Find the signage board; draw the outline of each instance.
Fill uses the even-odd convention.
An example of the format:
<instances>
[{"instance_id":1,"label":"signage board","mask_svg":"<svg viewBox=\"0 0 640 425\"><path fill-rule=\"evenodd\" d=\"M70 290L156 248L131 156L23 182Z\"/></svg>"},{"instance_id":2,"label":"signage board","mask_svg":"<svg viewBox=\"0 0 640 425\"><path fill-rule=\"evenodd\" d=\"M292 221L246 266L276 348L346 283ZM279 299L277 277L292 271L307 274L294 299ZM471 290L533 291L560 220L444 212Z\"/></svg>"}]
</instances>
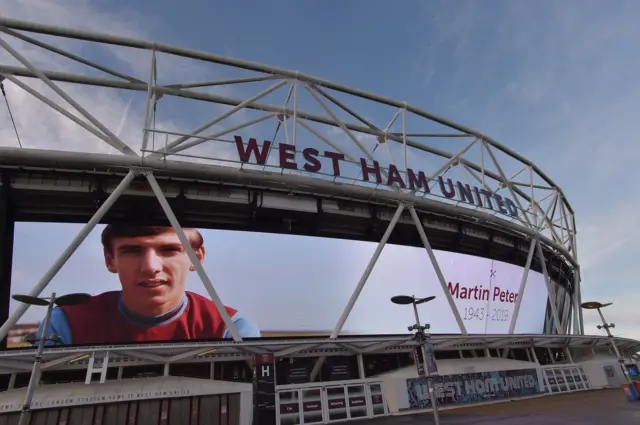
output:
<instances>
[{"instance_id":1,"label":"signage board","mask_svg":"<svg viewBox=\"0 0 640 425\"><path fill-rule=\"evenodd\" d=\"M275 373L274 356L271 352L270 354L257 354L253 356L254 370L254 408L253 423L261 425L275 425L276 420Z\"/></svg>"},{"instance_id":2,"label":"signage board","mask_svg":"<svg viewBox=\"0 0 640 425\"><path fill-rule=\"evenodd\" d=\"M468 404L535 395L544 392L536 369L502 371L448 375L431 378L434 386L434 391L438 405ZM406 379L407 388L409 399L409 408L414 409L421 409L431 407L426 379L425 377Z\"/></svg>"}]
</instances>

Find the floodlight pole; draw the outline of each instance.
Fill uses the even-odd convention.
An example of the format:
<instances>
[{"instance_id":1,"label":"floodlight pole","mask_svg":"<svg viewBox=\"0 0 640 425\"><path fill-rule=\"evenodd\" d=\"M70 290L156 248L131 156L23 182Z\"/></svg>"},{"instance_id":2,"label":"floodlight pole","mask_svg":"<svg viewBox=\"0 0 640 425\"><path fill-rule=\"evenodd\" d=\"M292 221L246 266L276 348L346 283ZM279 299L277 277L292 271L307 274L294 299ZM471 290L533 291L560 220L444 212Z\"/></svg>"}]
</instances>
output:
<instances>
[{"instance_id":1,"label":"floodlight pole","mask_svg":"<svg viewBox=\"0 0 640 425\"><path fill-rule=\"evenodd\" d=\"M136 175L133 171L130 171L113 191L87 223L58 258L55 262L31 291L29 295L37 298L56 275L86 238L127 188ZM27 310L29 306L28 304L20 303L15 310L0 328L0 341L4 339L10 331Z\"/></svg>"},{"instance_id":2,"label":"floodlight pole","mask_svg":"<svg viewBox=\"0 0 640 425\"><path fill-rule=\"evenodd\" d=\"M18 425L27 425L30 415L31 410L30 408L34 392L40 378L40 365L42 360L48 327L56 297L56 293L52 293L47 309L43 324L38 347L34 361L25 397L19 419Z\"/></svg>"},{"instance_id":3,"label":"floodlight pole","mask_svg":"<svg viewBox=\"0 0 640 425\"><path fill-rule=\"evenodd\" d=\"M440 425L438 406L437 399L435 395L434 386L430 371L428 370L427 363L427 357L425 347L426 342L429 338L430 334L424 333L428 325L421 327L417 306L416 298L414 296L412 304L416 323L413 328L417 331L415 336L421 350L424 363L423 368L426 374L426 380L429 397L431 402L434 421L435 425Z\"/></svg>"},{"instance_id":4,"label":"floodlight pole","mask_svg":"<svg viewBox=\"0 0 640 425\"><path fill-rule=\"evenodd\" d=\"M624 366L624 359L619 350L615 342L615 339L609 328L613 326L613 324L608 324L601 310L604 306L605 307L612 304L611 303L605 304L598 302L588 302L581 304L582 308L592 309L596 309L602 322L602 326L598 326L598 328L603 327L605 330L612 347L618 360L619 365L627 382L632 382L625 367Z\"/></svg>"},{"instance_id":5,"label":"floodlight pole","mask_svg":"<svg viewBox=\"0 0 640 425\"><path fill-rule=\"evenodd\" d=\"M609 338L610 338L611 344L617 357L619 361L622 361L623 359L615 342L614 336L613 335L610 331L610 325L607 323L605 318L602 312L600 307L596 309L599 315L603 325L602 326L605 330Z\"/></svg>"}]
</instances>

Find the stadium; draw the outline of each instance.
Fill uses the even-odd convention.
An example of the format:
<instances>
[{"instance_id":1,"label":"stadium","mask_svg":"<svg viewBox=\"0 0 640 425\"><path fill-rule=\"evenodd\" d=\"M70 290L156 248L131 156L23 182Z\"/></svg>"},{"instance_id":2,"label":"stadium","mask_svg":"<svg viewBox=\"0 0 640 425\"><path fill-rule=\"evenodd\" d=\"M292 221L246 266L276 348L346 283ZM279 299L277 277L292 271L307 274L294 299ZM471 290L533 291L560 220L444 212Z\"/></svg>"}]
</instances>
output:
<instances>
[{"instance_id":1,"label":"stadium","mask_svg":"<svg viewBox=\"0 0 640 425\"><path fill-rule=\"evenodd\" d=\"M293 424L324 423L432 410L424 376L434 382L437 405L446 407L619 386L634 373L640 342L627 338L585 335L581 294L575 214L565 194L537 165L486 135L405 103L297 72L154 42L0 18L1 77L8 106L17 91L34 99L42 109L28 119L36 121L44 109L83 131L87 141L59 149L0 147L0 282L3 349L0 353L0 423L18 424L22 411L31 424ZM73 325L73 342L54 315L20 301L40 297L50 313L56 299L79 292L95 295L115 287L104 241L106 226L162 226L174 232L193 267L187 287L211 305L228 337L181 337L147 340L90 334L83 340ZM73 98L77 86L101 99L122 95L130 100L122 114L139 107L138 131L127 135ZM134 55L145 63L133 75L102 59ZM243 333L229 303L258 323L259 334ZM23 239L27 225L58 232L59 240ZM190 241L186 229L198 228L210 255ZM217 78L191 79L181 61L209 70L198 74ZM392 303L390 298L405 295L417 310ZM27 279L15 272L22 263L39 275ZM34 48L47 52L51 60L30 61ZM312 244L327 250L323 256L300 253ZM59 333L44 332L40 345L35 334L50 322ZM30 257L45 242L58 248ZM97 318L106 331L116 316ZM428 323L422 341L412 332ZM349 274L333 271L350 264Z\"/></svg>"}]
</instances>

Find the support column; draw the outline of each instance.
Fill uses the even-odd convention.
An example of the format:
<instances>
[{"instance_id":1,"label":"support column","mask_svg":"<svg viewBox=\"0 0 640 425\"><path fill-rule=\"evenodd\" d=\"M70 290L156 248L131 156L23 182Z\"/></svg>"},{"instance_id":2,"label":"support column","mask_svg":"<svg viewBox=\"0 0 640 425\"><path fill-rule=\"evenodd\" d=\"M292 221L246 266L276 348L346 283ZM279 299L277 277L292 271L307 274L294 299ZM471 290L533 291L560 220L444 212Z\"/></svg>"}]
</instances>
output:
<instances>
[{"instance_id":1,"label":"support column","mask_svg":"<svg viewBox=\"0 0 640 425\"><path fill-rule=\"evenodd\" d=\"M566 347L564 348L565 354L570 363L574 364L573 358L571 354L570 347Z\"/></svg>"},{"instance_id":2,"label":"support column","mask_svg":"<svg viewBox=\"0 0 640 425\"><path fill-rule=\"evenodd\" d=\"M211 281L205 271L175 215L172 210L157 181L152 173L149 171L144 173L149 184L170 223L177 235L203 284L231 335L234 341L239 342L242 340L225 307L213 286Z\"/></svg>"},{"instance_id":3,"label":"support column","mask_svg":"<svg viewBox=\"0 0 640 425\"><path fill-rule=\"evenodd\" d=\"M575 304L574 308L576 313L577 327L579 336L584 334L583 314L581 304L582 304L581 293L581 287L580 270L576 269L575 273L574 288L574 294Z\"/></svg>"},{"instance_id":4,"label":"support column","mask_svg":"<svg viewBox=\"0 0 640 425\"><path fill-rule=\"evenodd\" d=\"M563 299L563 315L562 320L563 318L563 324L562 324L565 334L571 334L571 316L573 313L573 303L569 292L566 287L561 287L564 294Z\"/></svg>"},{"instance_id":5,"label":"support column","mask_svg":"<svg viewBox=\"0 0 640 425\"><path fill-rule=\"evenodd\" d=\"M355 289L335 327L329 338L337 338L360 294L374 267L398 221L405 207L404 203L400 203L397 208L395 213L373 254ZM320 371L322 365L327 356L320 356L316 362L310 374L310 382L312 382Z\"/></svg>"},{"instance_id":6,"label":"support column","mask_svg":"<svg viewBox=\"0 0 640 425\"><path fill-rule=\"evenodd\" d=\"M358 353L357 355L357 359L359 375L359 379L363 379L362 380L366 379L366 375L365 371L363 355L362 353Z\"/></svg>"},{"instance_id":7,"label":"support column","mask_svg":"<svg viewBox=\"0 0 640 425\"><path fill-rule=\"evenodd\" d=\"M522 276L519 289L518 296L515 306L508 333L513 334L517 323L517 319L521 305L530 269L531 264L536 247L538 241L534 237L531 241L529 250L524 270Z\"/></svg>"},{"instance_id":8,"label":"support column","mask_svg":"<svg viewBox=\"0 0 640 425\"><path fill-rule=\"evenodd\" d=\"M87 385L91 384L92 380L94 374L99 373L100 375L100 384L105 384L108 370L109 356L109 352L104 352L103 354L98 352L94 352L91 356L88 363L85 381L86 386ZM118 379L121 379L121 373L119 368L118 374L119 374Z\"/></svg>"},{"instance_id":9,"label":"support column","mask_svg":"<svg viewBox=\"0 0 640 425\"><path fill-rule=\"evenodd\" d=\"M383 250L401 215L405 207L404 203L400 203L395 213L367 266L351 297L348 302L331 335L330 338L336 338L339 334L362 290Z\"/></svg>"},{"instance_id":10,"label":"support column","mask_svg":"<svg viewBox=\"0 0 640 425\"><path fill-rule=\"evenodd\" d=\"M575 281L574 279L573 292L571 295L573 304L574 304L573 310L572 325L573 333L576 335L581 335L580 325L579 320L578 311L581 307L578 304L578 296L577 289L575 285Z\"/></svg>"},{"instance_id":11,"label":"support column","mask_svg":"<svg viewBox=\"0 0 640 425\"><path fill-rule=\"evenodd\" d=\"M258 425L276 425L276 395L275 384L275 356L271 353L268 354L257 354L253 356L254 369L253 370L254 379L253 392L254 401L253 406L253 424Z\"/></svg>"},{"instance_id":12,"label":"support column","mask_svg":"<svg viewBox=\"0 0 640 425\"><path fill-rule=\"evenodd\" d=\"M14 233L15 222L14 222L10 196L10 176L6 174L1 175L0 198L0 321L3 322L7 320L9 316L13 253ZM0 349L6 348L7 340L2 338L0 344Z\"/></svg>"},{"instance_id":13,"label":"support column","mask_svg":"<svg viewBox=\"0 0 640 425\"><path fill-rule=\"evenodd\" d=\"M36 285L28 294L33 297L38 297L50 282L56 275L86 238L109 210L124 191L128 188L130 183L135 178L135 173L130 171L109 196L94 215L81 230L78 234ZM4 340L10 329L13 328L29 307L27 303L19 303L14 312L9 316L0 329L0 340Z\"/></svg>"},{"instance_id":14,"label":"support column","mask_svg":"<svg viewBox=\"0 0 640 425\"><path fill-rule=\"evenodd\" d=\"M426 236L423 225L418 216L413 205L409 205L409 210L414 223L434 269L445 296L453 313L460 330L463 335L467 335L468 333L453 298L448 289L445 279L429 242Z\"/></svg>"},{"instance_id":15,"label":"support column","mask_svg":"<svg viewBox=\"0 0 640 425\"><path fill-rule=\"evenodd\" d=\"M548 273L542 249L541 243L538 240L537 247L538 255L541 265L546 286L547 286L549 302L551 306L552 315L554 320L554 324L557 332L560 335L564 334L559 317L558 312L558 308L554 291L551 285L551 282Z\"/></svg>"},{"instance_id":16,"label":"support column","mask_svg":"<svg viewBox=\"0 0 640 425\"><path fill-rule=\"evenodd\" d=\"M17 375L16 373L12 373L9 380L8 387L7 389L10 390L15 388L15 383Z\"/></svg>"}]
</instances>

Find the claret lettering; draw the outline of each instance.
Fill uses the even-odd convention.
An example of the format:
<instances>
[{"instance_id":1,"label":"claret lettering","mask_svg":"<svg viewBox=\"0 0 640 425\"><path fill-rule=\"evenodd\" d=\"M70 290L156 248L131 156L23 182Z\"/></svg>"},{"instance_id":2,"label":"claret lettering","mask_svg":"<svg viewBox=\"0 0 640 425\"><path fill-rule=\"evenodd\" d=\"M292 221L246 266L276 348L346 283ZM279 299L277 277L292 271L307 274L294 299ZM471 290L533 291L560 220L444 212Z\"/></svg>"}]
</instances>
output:
<instances>
[{"instance_id":1,"label":"claret lettering","mask_svg":"<svg viewBox=\"0 0 640 425\"><path fill-rule=\"evenodd\" d=\"M509 303L515 303L518 297L518 293L507 290L503 290L498 287L493 287L493 302L497 301Z\"/></svg>"},{"instance_id":2,"label":"claret lettering","mask_svg":"<svg viewBox=\"0 0 640 425\"><path fill-rule=\"evenodd\" d=\"M452 296L459 299L474 300L486 301L489 300L489 289L483 288L483 285L477 285L473 287L466 287L462 286L457 282L454 286L450 281L448 284L448 289Z\"/></svg>"},{"instance_id":3,"label":"claret lettering","mask_svg":"<svg viewBox=\"0 0 640 425\"><path fill-rule=\"evenodd\" d=\"M518 298L518 293L502 289L499 287L493 287L491 291L481 285L476 285L472 287L466 287L457 283L448 282L448 290L453 297L459 299L466 300L489 301L491 292L491 301L495 302L510 303L516 303Z\"/></svg>"},{"instance_id":4,"label":"claret lettering","mask_svg":"<svg viewBox=\"0 0 640 425\"><path fill-rule=\"evenodd\" d=\"M487 190L458 181L437 176L434 187L438 187L442 196L449 199L458 199L460 202L495 211L515 218L519 215L518 208L512 200ZM317 173L321 172L330 173L337 177L341 176L341 161L345 161L345 154L328 151L321 152L313 148L305 148L300 152L296 152L296 146L288 144L279 144L277 148L279 166L284 169L302 169L308 172ZM431 193L429 185L433 179L429 179L423 171L415 170L408 168L401 171L393 164L387 167L374 160L370 161L361 157L356 163L360 166L361 176L363 181L417 191ZM234 136L240 161L244 163L254 163L258 165L265 165L272 147L273 142L265 141L259 146L255 138L250 138L246 143L241 136ZM330 161L321 162L320 157L323 157ZM479 291L471 289L475 295ZM483 288L482 293L489 290Z\"/></svg>"}]
</instances>

